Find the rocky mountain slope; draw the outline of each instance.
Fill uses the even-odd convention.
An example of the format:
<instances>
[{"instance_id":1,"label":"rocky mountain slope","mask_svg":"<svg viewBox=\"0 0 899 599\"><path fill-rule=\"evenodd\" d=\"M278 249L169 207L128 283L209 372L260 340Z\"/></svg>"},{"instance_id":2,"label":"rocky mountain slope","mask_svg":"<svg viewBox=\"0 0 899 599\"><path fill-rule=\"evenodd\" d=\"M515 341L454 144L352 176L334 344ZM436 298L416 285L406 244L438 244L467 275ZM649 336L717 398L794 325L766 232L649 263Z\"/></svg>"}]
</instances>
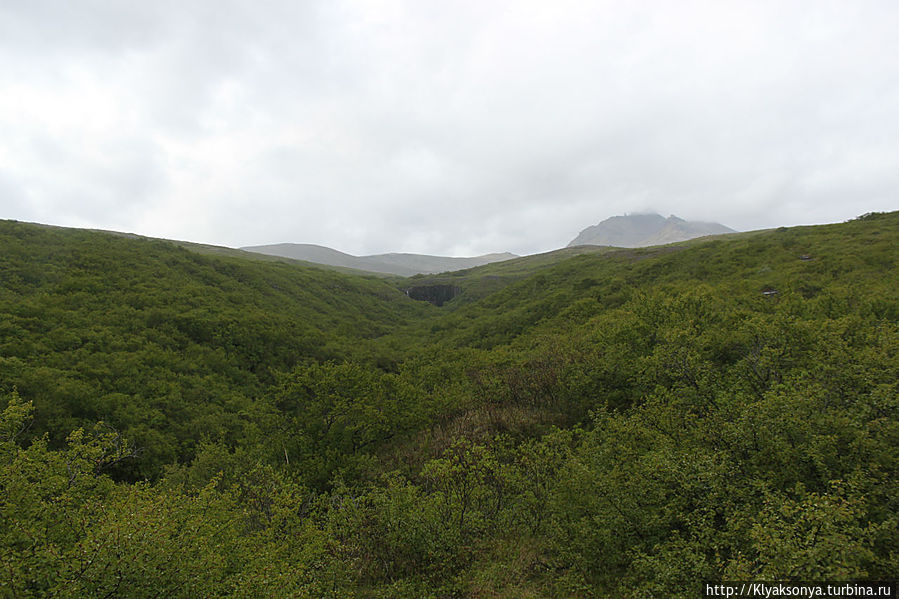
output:
<instances>
[{"instance_id":1,"label":"rocky mountain slope","mask_svg":"<svg viewBox=\"0 0 899 599\"><path fill-rule=\"evenodd\" d=\"M583 245L600 245L631 248L667 244L709 235L716 235L736 232L734 230L717 223L687 221L673 215L665 218L658 214L632 214L612 217L585 229L573 240L569 243L568 247Z\"/></svg>"}]
</instances>

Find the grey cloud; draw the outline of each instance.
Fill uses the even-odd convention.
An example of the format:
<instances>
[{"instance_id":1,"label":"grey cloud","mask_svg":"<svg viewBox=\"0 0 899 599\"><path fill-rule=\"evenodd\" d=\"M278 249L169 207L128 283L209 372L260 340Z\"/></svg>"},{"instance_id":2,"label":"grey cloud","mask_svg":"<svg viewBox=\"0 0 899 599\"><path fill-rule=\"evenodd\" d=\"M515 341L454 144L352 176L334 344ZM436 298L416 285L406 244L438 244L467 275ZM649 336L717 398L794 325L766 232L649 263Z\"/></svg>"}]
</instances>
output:
<instances>
[{"instance_id":1,"label":"grey cloud","mask_svg":"<svg viewBox=\"0 0 899 599\"><path fill-rule=\"evenodd\" d=\"M0 170L0 208L4 212L0 218L23 220L27 220L29 213L27 206L28 199L27 194L18 184Z\"/></svg>"},{"instance_id":2,"label":"grey cloud","mask_svg":"<svg viewBox=\"0 0 899 599\"><path fill-rule=\"evenodd\" d=\"M894 208L899 158L899 40L899 9L886 0L815 6L799 2L569 3L410 2L406 1L145 3L140 5L78 0L61 7L42 1L0 5L0 89L12 90L0 104L0 158L7 145L9 185L29 189L23 211L46 220L133 226L138 232L235 246L287 241L320 243L357 254L407 250L434 253L535 252L560 247L584 227L615 214L651 209L695 219L716 220L739 229L841 220L863 212ZM10 111L33 101L43 108L14 116ZM59 169L60 155L75 166Z\"/></svg>"},{"instance_id":3,"label":"grey cloud","mask_svg":"<svg viewBox=\"0 0 899 599\"><path fill-rule=\"evenodd\" d=\"M19 213L30 206L30 219L64 225L90 227L139 229L142 211L151 210L154 198L166 191L166 178L157 148L143 143L128 144L119 142L103 144L92 152L79 151L74 147L60 144L54 139L45 135L36 135L31 141L29 152L23 157L25 162L40 162L44 168L26 174L20 171L15 180L27 190L27 202L22 201L23 194L19 194Z\"/></svg>"}]
</instances>

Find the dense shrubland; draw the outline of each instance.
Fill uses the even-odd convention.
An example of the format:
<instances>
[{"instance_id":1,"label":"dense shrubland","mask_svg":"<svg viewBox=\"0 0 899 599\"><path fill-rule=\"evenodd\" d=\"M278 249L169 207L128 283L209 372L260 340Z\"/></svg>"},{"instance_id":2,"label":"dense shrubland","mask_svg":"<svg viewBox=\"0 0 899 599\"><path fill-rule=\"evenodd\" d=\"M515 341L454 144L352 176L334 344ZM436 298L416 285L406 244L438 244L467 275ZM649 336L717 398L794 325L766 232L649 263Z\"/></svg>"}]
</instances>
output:
<instances>
[{"instance_id":1,"label":"dense shrubland","mask_svg":"<svg viewBox=\"0 0 899 599\"><path fill-rule=\"evenodd\" d=\"M896 291L899 213L830 226L786 229L642 250L607 251L505 268L494 264L461 275L463 295L440 308L413 302L385 282L292 265L200 255L164 242L0 222L0 408L0 588L5 596L605 597L696 596L700 580L847 580L891 578L899 569L899 301Z\"/></svg>"}]
</instances>

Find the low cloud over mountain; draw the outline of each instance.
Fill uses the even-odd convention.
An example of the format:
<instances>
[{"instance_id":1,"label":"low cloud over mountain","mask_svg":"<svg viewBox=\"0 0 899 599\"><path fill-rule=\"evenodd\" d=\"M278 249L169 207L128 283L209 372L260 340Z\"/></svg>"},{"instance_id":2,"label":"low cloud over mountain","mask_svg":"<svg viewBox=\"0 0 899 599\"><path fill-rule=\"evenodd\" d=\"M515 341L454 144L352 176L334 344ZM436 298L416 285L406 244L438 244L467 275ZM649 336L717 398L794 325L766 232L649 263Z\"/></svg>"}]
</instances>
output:
<instances>
[{"instance_id":1,"label":"low cloud over mountain","mask_svg":"<svg viewBox=\"0 0 899 599\"><path fill-rule=\"evenodd\" d=\"M643 247L677 242L704 236L731 233L736 231L718 223L686 221L671 214L667 219L658 214L632 214L612 217L585 229L573 240L569 243L568 247L583 245L603 245L621 247Z\"/></svg>"}]
</instances>

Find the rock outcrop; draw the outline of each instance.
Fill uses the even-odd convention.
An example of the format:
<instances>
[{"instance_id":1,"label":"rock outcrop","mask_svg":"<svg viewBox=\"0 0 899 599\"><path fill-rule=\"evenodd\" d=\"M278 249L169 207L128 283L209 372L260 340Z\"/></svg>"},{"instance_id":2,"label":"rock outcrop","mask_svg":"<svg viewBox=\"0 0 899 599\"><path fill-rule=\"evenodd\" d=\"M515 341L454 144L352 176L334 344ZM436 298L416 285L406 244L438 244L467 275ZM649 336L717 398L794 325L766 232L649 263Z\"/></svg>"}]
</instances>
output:
<instances>
[{"instance_id":1,"label":"rock outcrop","mask_svg":"<svg viewBox=\"0 0 899 599\"><path fill-rule=\"evenodd\" d=\"M426 301L440 307L446 302L458 296L462 292L461 288L457 286L442 284L436 285L425 285L408 288L404 290L407 296L418 301Z\"/></svg>"},{"instance_id":2,"label":"rock outcrop","mask_svg":"<svg viewBox=\"0 0 899 599\"><path fill-rule=\"evenodd\" d=\"M660 245L682 241L704 236L731 233L736 231L718 223L686 221L673 215L665 218L658 214L634 214L612 217L585 229L567 245L571 247L581 245L599 245L630 248Z\"/></svg>"}]
</instances>

